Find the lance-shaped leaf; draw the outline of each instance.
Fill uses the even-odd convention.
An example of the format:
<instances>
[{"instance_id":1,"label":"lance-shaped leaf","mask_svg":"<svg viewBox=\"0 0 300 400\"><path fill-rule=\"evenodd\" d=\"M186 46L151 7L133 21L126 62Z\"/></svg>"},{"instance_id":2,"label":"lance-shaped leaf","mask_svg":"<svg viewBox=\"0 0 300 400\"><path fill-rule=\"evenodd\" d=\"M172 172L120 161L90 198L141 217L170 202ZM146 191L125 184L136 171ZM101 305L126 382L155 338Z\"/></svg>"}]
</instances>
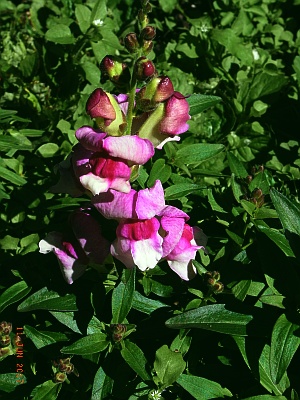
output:
<instances>
[{"instance_id":1,"label":"lance-shaped leaf","mask_svg":"<svg viewBox=\"0 0 300 400\"><path fill-rule=\"evenodd\" d=\"M264 316L259 314L261 310L251 309L251 313L247 314L244 314L226 309L224 304L214 304L188 311L174 317L173 317L166 321L166 326L170 328L180 329L183 328L199 328L218 332L233 335L237 335L246 336L250 333L249 328L249 324L252 320L254 322L256 321L260 328L258 330L256 334L259 335L264 334ZM250 332L255 334L254 329Z\"/></svg>"},{"instance_id":2,"label":"lance-shaped leaf","mask_svg":"<svg viewBox=\"0 0 300 400\"><path fill-rule=\"evenodd\" d=\"M271 198L283 227L287 230L300 236L300 209L298 205L290 200L282 194L274 189L270 190Z\"/></svg>"},{"instance_id":3,"label":"lance-shaped leaf","mask_svg":"<svg viewBox=\"0 0 300 400\"><path fill-rule=\"evenodd\" d=\"M181 386L197 400L207 400L215 398L222 398L226 396L231 397L233 396L231 392L226 388L222 388L220 384L198 376L188 375L183 374L177 379L177 383Z\"/></svg>"},{"instance_id":4,"label":"lance-shaped leaf","mask_svg":"<svg viewBox=\"0 0 300 400\"><path fill-rule=\"evenodd\" d=\"M132 307L133 297L135 289L135 268L131 270L124 270L123 275L125 282L121 281L118 286L114 289L112 297L112 315L113 313L112 322L113 324L122 323L126 317Z\"/></svg>"},{"instance_id":5,"label":"lance-shaped leaf","mask_svg":"<svg viewBox=\"0 0 300 400\"><path fill-rule=\"evenodd\" d=\"M104 371L102 367L100 367L97 372L95 376L93 385L92 394L91 400L101 400L107 398L107 396L111 394L114 382L113 379L108 376Z\"/></svg>"},{"instance_id":6,"label":"lance-shaped leaf","mask_svg":"<svg viewBox=\"0 0 300 400\"><path fill-rule=\"evenodd\" d=\"M61 351L62 353L82 355L93 354L100 352L106 349L109 343L107 339L107 335L101 332L97 332L80 339L71 345L62 348Z\"/></svg>"},{"instance_id":7,"label":"lance-shaped leaf","mask_svg":"<svg viewBox=\"0 0 300 400\"><path fill-rule=\"evenodd\" d=\"M219 98L221 97L198 94L192 94L191 96L186 99L189 104L190 108L189 113L192 116L202 112L215 105L221 101L223 99Z\"/></svg>"},{"instance_id":8,"label":"lance-shaped leaf","mask_svg":"<svg viewBox=\"0 0 300 400\"><path fill-rule=\"evenodd\" d=\"M68 294L61 297L58 293L53 291L50 291L45 287L30 296L18 306L18 311L22 312L35 310L39 309L61 311L77 311L76 301L76 297L72 294Z\"/></svg>"},{"instance_id":9,"label":"lance-shaped leaf","mask_svg":"<svg viewBox=\"0 0 300 400\"><path fill-rule=\"evenodd\" d=\"M211 158L219 154L225 149L224 145L220 144L214 144L199 143L183 146L177 151L175 158L175 163L180 163L182 162L186 164L193 164L202 162Z\"/></svg>"},{"instance_id":10,"label":"lance-shaped leaf","mask_svg":"<svg viewBox=\"0 0 300 400\"><path fill-rule=\"evenodd\" d=\"M125 347L121 350L121 354L124 359L127 363L144 381L151 380L151 377L146 370L145 366L146 366L147 361L142 351L136 344L131 342L127 339L125 342Z\"/></svg>"},{"instance_id":11,"label":"lance-shaped leaf","mask_svg":"<svg viewBox=\"0 0 300 400\"><path fill-rule=\"evenodd\" d=\"M294 324L288 320L283 313L278 319L275 324L272 332L270 354L270 367L271 377L274 383L278 384L282 378L299 346L300 342L299 331L300 333L299 325Z\"/></svg>"},{"instance_id":12,"label":"lance-shaped leaf","mask_svg":"<svg viewBox=\"0 0 300 400\"><path fill-rule=\"evenodd\" d=\"M1 312L8 306L18 301L24 297L30 292L31 288L32 287L28 287L25 281L21 281L13 285L2 293L0 297L0 312Z\"/></svg>"}]
</instances>

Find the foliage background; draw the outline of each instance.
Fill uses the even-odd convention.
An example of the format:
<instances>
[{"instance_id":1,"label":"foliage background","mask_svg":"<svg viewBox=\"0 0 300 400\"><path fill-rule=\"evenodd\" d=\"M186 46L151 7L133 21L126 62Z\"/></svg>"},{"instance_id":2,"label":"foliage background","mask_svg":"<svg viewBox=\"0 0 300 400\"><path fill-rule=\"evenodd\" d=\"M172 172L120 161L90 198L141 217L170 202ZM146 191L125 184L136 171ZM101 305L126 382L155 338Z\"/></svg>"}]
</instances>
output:
<instances>
[{"instance_id":1,"label":"foliage background","mask_svg":"<svg viewBox=\"0 0 300 400\"><path fill-rule=\"evenodd\" d=\"M199 276L186 284L162 267L144 276L137 274L131 309L121 322L135 325L137 329L124 340L126 350L139 348L146 365L142 371L110 339L109 324L119 311L112 309L122 286L120 282L130 280L118 264L108 276L100 276L92 269L70 287L64 283L54 257L38 254L38 243L50 230L65 231L69 213L87 201L48 192L56 182L55 165L68 155L75 141L74 131L82 125L92 123L85 111L85 103L90 93L100 85L99 61L107 54L119 55L131 62L121 43L127 33L136 30L136 19L139 3L132 0L64 1L38 0L18 2L2 0L0 6L1 31L0 98L1 295L0 300L1 319L25 330L23 366L27 383L21 387L15 383L16 357L11 355L1 361L0 387L3 399L101 398L123 399L152 396L152 390L163 389L162 396L167 399L205 399L232 396L239 399L260 398L298 399L299 331L299 251L300 219L299 199L300 157L299 145L300 29L300 0L191 0L154 0L150 22L158 28L152 57L158 70L172 79L175 89L187 95L195 93L221 97L222 101L192 117L189 132L183 135L180 143L165 145L159 160L155 158L146 165L138 182L139 187L150 187L158 177L163 182L168 203L180 207L191 215L191 224L199 224L209 238L209 255L199 254L197 265ZM51 360L61 356L60 350L91 334L97 334L96 343L102 340L116 347L110 354L105 347L92 354L87 349L68 351L80 376L70 375L70 384L54 384ZM215 294L207 287L205 271L220 271L224 292ZM189 330L172 329L164 323L174 315L182 319L175 325ZM196 309L198 314L187 317L180 312ZM185 157L196 144L194 156L194 160ZM102 82L100 86L112 91L111 83ZM172 354L179 349L180 356L175 360ZM192 382L187 376L197 377Z\"/></svg>"}]
</instances>

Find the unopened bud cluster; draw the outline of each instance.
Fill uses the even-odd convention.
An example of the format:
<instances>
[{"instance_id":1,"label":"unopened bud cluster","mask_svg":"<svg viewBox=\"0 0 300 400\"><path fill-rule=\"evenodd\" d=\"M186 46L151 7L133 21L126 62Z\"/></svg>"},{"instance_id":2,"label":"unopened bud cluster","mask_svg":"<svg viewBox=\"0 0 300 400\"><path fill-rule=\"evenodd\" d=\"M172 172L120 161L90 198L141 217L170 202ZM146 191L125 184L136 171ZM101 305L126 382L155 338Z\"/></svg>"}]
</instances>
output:
<instances>
[{"instance_id":1,"label":"unopened bud cluster","mask_svg":"<svg viewBox=\"0 0 300 400\"><path fill-rule=\"evenodd\" d=\"M246 195L245 193L244 198L244 199L252 203L258 208L262 207L263 206L265 201L265 197L262 190L260 188L256 188L252 190L250 194L248 188L245 188ZM245 182L248 186L253 180L255 176L256 175L264 171L264 167L261 165L258 167L252 167L251 171L251 175L249 175L245 178Z\"/></svg>"},{"instance_id":2,"label":"unopened bud cluster","mask_svg":"<svg viewBox=\"0 0 300 400\"><path fill-rule=\"evenodd\" d=\"M217 271L209 271L205 273L205 280L207 285L212 292L216 293L220 293L224 290L224 286L222 282L220 282L220 273Z\"/></svg>"},{"instance_id":3,"label":"unopened bud cluster","mask_svg":"<svg viewBox=\"0 0 300 400\"><path fill-rule=\"evenodd\" d=\"M61 359L55 360L52 361L53 366L58 370L55 372L54 381L56 383L62 383L67 379L67 375L74 373L78 377L78 373L71 362L71 357Z\"/></svg>"},{"instance_id":4,"label":"unopened bud cluster","mask_svg":"<svg viewBox=\"0 0 300 400\"><path fill-rule=\"evenodd\" d=\"M126 334L127 329L126 325L122 324L111 324L110 327L112 336L112 340L117 343L119 342L123 339L125 332Z\"/></svg>"},{"instance_id":5,"label":"unopened bud cluster","mask_svg":"<svg viewBox=\"0 0 300 400\"><path fill-rule=\"evenodd\" d=\"M10 354L12 354L10 334L12 330L12 325L10 322L2 321L0 324L0 359Z\"/></svg>"}]
</instances>

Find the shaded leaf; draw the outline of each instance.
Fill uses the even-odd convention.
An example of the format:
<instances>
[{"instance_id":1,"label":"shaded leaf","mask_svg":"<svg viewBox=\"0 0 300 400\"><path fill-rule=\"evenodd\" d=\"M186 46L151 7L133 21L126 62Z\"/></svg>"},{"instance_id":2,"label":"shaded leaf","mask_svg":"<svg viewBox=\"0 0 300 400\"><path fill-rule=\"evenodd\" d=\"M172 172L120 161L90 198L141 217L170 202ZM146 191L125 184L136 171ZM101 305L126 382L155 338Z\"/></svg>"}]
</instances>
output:
<instances>
[{"instance_id":1,"label":"shaded leaf","mask_svg":"<svg viewBox=\"0 0 300 400\"><path fill-rule=\"evenodd\" d=\"M106 349L109 343L107 339L107 335L101 332L97 332L80 339L71 345L62 348L61 353L82 355L98 353Z\"/></svg>"},{"instance_id":2,"label":"shaded leaf","mask_svg":"<svg viewBox=\"0 0 300 400\"><path fill-rule=\"evenodd\" d=\"M122 356L127 363L144 381L151 380L151 377L146 370L146 367L147 361L142 350L134 343L133 343L128 340L125 341L125 346L122 348L121 353Z\"/></svg>"},{"instance_id":3,"label":"shaded leaf","mask_svg":"<svg viewBox=\"0 0 300 400\"><path fill-rule=\"evenodd\" d=\"M224 396L233 397L232 393L228 389L220 387L222 386L216 382L197 376L181 374L177 380L177 383L181 386L197 400L207 400L215 398L223 398Z\"/></svg>"},{"instance_id":4,"label":"shaded leaf","mask_svg":"<svg viewBox=\"0 0 300 400\"><path fill-rule=\"evenodd\" d=\"M12 304L18 301L24 297L31 291L31 287L28 287L25 281L20 281L4 291L1 295L0 298L0 312L1 312L7 307L11 304Z\"/></svg>"}]
</instances>

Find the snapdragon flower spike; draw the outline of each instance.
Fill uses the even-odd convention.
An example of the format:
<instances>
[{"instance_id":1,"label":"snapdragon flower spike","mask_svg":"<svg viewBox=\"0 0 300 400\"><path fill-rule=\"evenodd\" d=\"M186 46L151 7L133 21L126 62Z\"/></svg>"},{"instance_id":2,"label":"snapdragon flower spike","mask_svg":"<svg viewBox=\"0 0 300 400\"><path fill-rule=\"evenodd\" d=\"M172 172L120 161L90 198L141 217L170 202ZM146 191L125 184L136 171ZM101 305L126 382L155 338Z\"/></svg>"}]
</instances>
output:
<instances>
[{"instance_id":1,"label":"snapdragon flower spike","mask_svg":"<svg viewBox=\"0 0 300 400\"><path fill-rule=\"evenodd\" d=\"M129 193L131 188L129 182L132 165L141 165L148 161L154 154L154 149L152 143L148 140L142 139L136 136L127 136L117 137L107 136L104 132L97 131L88 126L83 126L76 131L76 136L79 142L74 148L72 159L74 171L82 186L94 195L108 191L108 189L114 189L125 193Z\"/></svg>"},{"instance_id":2,"label":"snapdragon flower spike","mask_svg":"<svg viewBox=\"0 0 300 400\"><path fill-rule=\"evenodd\" d=\"M86 111L90 116L96 120L97 125L101 131L113 136L120 136L124 132L126 125L125 115L124 114L119 106L117 101L114 96L100 88L93 91L88 100L86 106Z\"/></svg>"},{"instance_id":3,"label":"snapdragon flower spike","mask_svg":"<svg viewBox=\"0 0 300 400\"><path fill-rule=\"evenodd\" d=\"M52 252L56 255L64 278L68 284L71 284L83 274L89 264L102 265L109 252L109 243L101 234L99 226L97 221L87 213L82 211L77 211L71 216L70 220L76 240L72 241L72 242L65 240L62 234L58 232L51 232L39 243L40 253L45 254Z\"/></svg>"}]
</instances>

